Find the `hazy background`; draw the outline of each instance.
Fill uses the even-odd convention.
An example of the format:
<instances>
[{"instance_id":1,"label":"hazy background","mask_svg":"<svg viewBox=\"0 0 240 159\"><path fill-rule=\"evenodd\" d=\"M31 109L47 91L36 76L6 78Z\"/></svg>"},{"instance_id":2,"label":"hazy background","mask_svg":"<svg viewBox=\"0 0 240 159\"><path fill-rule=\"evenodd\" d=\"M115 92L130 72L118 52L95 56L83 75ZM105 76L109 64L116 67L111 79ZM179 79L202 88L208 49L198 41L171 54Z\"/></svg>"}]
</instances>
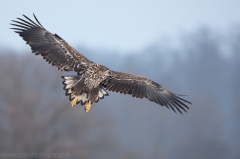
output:
<instances>
[{"instance_id":1,"label":"hazy background","mask_svg":"<svg viewBox=\"0 0 240 159\"><path fill-rule=\"evenodd\" d=\"M2 1L0 6L1 12L0 18L1 22L0 53L0 156L4 152L65 152L70 153L71 158L101 159L122 158L130 158L134 159L155 158L181 159L204 158L240 158L240 97L240 13L240 1L234 1L174 1L123 1L119 2L107 1L63 1ZM102 64L114 70L144 75L161 84L166 88L175 93L189 95L185 98L193 103L187 113L181 115L146 100L135 99L130 96L109 92L110 96L93 105L89 113L85 113L84 108L79 105L71 109L69 98L64 95L61 76L69 73L59 71L38 57L31 54L30 47L16 34L10 28L10 21L24 14L32 18L33 11L44 27L53 33L57 33L88 58Z\"/></svg>"}]
</instances>

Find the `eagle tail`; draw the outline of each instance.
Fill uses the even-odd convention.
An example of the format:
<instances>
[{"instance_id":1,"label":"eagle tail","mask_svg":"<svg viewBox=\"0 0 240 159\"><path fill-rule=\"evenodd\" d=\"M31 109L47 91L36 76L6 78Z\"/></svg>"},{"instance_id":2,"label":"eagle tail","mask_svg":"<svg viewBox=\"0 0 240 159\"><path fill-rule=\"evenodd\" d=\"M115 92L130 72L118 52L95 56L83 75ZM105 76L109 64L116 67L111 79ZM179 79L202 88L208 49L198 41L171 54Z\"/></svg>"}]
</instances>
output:
<instances>
[{"instance_id":1,"label":"eagle tail","mask_svg":"<svg viewBox=\"0 0 240 159\"><path fill-rule=\"evenodd\" d=\"M73 106L81 102L81 105L84 105L88 103L90 98L89 91L85 89L84 79L85 79L83 75L74 75L70 76L62 76L63 80L64 79L62 83L63 83L64 87L62 88L66 91L65 94L67 96L69 96L69 100L71 101L72 106ZM108 94L102 86L99 86L98 93L96 91L97 95L97 98L93 101L91 102L98 102L99 99L103 99L105 97L103 96L108 96Z\"/></svg>"}]
</instances>

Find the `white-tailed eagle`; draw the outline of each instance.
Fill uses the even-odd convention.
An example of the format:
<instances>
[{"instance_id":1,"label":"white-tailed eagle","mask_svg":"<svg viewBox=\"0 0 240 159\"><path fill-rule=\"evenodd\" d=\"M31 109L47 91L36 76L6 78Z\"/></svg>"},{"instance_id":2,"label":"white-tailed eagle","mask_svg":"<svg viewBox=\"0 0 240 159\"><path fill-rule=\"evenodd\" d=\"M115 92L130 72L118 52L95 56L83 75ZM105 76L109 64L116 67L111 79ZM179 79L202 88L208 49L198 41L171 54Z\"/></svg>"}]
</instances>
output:
<instances>
[{"instance_id":1,"label":"white-tailed eagle","mask_svg":"<svg viewBox=\"0 0 240 159\"><path fill-rule=\"evenodd\" d=\"M142 98L146 98L160 105L171 109L175 112L178 111L181 113L189 108L186 104L191 104L190 102L181 98L176 94L170 92L157 83L143 76L136 75L113 71L106 67L89 60L79 52L76 50L57 34L52 34L43 27L34 14L33 13L36 22L33 21L25 15L22 15L27 19L17 18L17 21L13 20L14 24L10 24L17 27L11 28L22 37L31 48L32 52L36 55L40 55L48 62L60 70L77 72L77 75L67 76L62 76L63 80L64 88L72 106L80 103L85 106L86 113L90 110L91 104L98 101L108 95L105 89L126 94L130 94L133 97Z\"/></svg>"}]
</instances>

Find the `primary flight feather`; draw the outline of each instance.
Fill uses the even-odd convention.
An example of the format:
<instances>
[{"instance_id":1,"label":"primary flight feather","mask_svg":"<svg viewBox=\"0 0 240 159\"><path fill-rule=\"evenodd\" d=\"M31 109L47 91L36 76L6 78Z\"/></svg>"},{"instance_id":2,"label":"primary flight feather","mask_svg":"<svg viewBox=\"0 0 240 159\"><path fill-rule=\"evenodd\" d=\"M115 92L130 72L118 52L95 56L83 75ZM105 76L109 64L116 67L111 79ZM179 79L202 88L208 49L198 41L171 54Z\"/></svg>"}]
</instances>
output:
<instances>
[{"instance_id":1,"label":"primary flight feather","mask_svg":"<svg viewBox=\"0 0 240 159\"><path fill-rule=\"evenodd\" d=\"M10 24L16 27L12 29L22 37L31 48L32 52L43 57L46 61L55 66L60 70L77 72L77 75L69 76L62 76L63 79L64 89L71 102L72 106L80 103L85 106L86 113L90 110L91 104L98 101L108 95L105 89L131 95L138 98L146 98L160 105L170 108L175 112L178 111L182 114L182 110L185 111L190 108L186 105L191 103L175 94L170 92L157 83L143 76L136 75L113 71L106 67L89 60L71 46L57 34L52 34L43 27L34 14L33 13L36 22L32 21L31 19L24 15L25 19L17 18L19 20L11 20L15 23Z\"/></svg>"}]
</instances>

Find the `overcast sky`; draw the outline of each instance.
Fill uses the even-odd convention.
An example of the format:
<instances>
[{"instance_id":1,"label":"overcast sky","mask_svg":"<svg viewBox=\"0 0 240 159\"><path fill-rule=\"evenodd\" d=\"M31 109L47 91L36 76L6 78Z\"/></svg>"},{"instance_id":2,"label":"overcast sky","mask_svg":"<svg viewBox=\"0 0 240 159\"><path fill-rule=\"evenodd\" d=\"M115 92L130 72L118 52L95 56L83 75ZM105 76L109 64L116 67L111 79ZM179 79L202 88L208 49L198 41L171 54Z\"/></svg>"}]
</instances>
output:
<instances>
[{"instance_id":1,"label":"overcast sky","mask_svg":"<svg viewBox=\"0 0 240 159\"><path fill-rule=\"evenodd\" d=\"M33 19L32 13L34 12L43 26L49 31L59 35L74 47L79 45L95 49L115 50L120 51L137 51L146 48L152 43L160 39L167 37L171 39L176 39L182 33L190 33L198 30L200 27L205 26L218 31L226 31L232 26L236 24L240 24L240 0L200 0L196 1L190 0L167 0L163 1L159 0L123 0L119 1L113 0L84 0L74 1L48 0L34 1L26 0L22 1L8 0L2 1L0 7L1 13L0 17L1 23L0 28L1 32L0 41L0 47L11 47L15 50L21 50L30 49L25 44L22 39L15 34L10 28L10 21L25 14Z\"/></svg>"}]
</instances>

